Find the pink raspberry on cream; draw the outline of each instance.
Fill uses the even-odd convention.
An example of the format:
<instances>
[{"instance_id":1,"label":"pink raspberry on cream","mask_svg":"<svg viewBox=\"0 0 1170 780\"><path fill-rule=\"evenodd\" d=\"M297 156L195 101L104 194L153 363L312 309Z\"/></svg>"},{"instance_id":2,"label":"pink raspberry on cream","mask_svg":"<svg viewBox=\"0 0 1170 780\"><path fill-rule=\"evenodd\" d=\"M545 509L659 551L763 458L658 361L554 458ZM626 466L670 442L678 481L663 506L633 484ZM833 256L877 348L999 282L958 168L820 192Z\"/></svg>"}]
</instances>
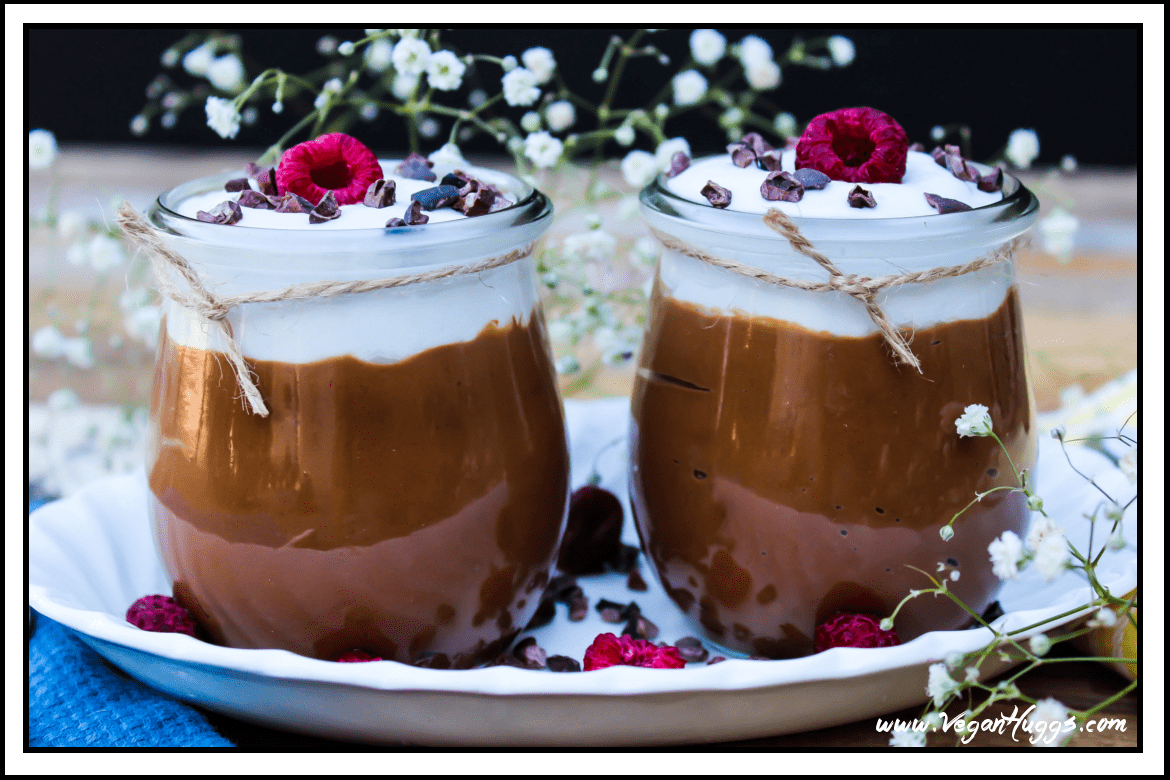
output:
<instances>
[{"instance_id":1,"label":"pink raspberry on cream","mask_svg":"<svg viewBox=\"0 0 1170 780\"><path fill-rule=\"evenodd\" d=\"M357 139L341 133L331 133L293 147L285 152L276 171L276 182L280 196L291 192L317 205L332 190L339 206L362 203L369 186L385 177L375 154Z\"/></svg>"},{"instance_id":2,"label":"pink raspberry on cream","mask_svg":"<svg viewBox=\"0 0 1170 780\"><path fill-rule=\"evenodd\" d=\"M842 109L820 115L811 121L797 144L796 168L812 168L825 174L834 180L855 183L901 183L906 170L906 162L909 144L906 132L891 116L872 108L861 107Z\"/></svg>"}]
</instances>

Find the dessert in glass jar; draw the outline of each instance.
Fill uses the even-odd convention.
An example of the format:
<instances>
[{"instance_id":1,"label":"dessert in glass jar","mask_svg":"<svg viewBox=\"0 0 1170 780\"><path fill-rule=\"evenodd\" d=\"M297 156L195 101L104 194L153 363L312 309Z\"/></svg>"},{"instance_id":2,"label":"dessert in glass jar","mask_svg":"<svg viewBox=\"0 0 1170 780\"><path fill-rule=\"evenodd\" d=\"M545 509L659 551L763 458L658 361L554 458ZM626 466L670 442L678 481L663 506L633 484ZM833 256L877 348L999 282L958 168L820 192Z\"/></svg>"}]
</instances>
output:
<instances>
[{"instance_id":1,"label":"dessert in glass jar","mask_svg":"<svg viewBox=\"0 0 1170 780\"><path fill-rule=\"evenodd\" d=\"M632 401L630 484L636 523L645 549L666 591L709 640L733 651L776 658L812 653L816 628L841 613L887 617L911 589L930 587L922 572L947 571L948 588L978 613L994 602L1000 585L988 559L988 544L1007 529L1023 535L1030 517L1024 494L1000 490L975 503L953 524L954 538L944 542L940 530L981 491L1018 484L1016 470L1034 467L1036 434L1011 243L1036 219L1037 200L1017 179L962 159L953 147L930 153L908 150L904 133L886 114L854 108L815 119L796 149L773 150L756 135L715 157L678 163L641 193L643 218L665 246L656 276L650 319ZM901 608L894 627L903 642L927 631L961 628L970 617L947 598L918 598ZM971 403L986 406L1007 455L994 439L957 436L956 420Z\"/></svg>"},{"instance_id":2,"label":"dessert in glass jar","mask_svg":"<svg viewBox=\"0 0 1170 780\"><path fill-rule=\"evenodd\" d=\"M510 176L477 168L433 165L415 154L404 161L379 161L356 140L333 134L286 151L279 167L200 178L161 195L147 216L170 248L189 262L203 288L221 300L315 282L374 282L372 290L328 297L311 286L278 301L234 304L225 318L264 406L252 406L228 358L225 332L171 295L167 299L153 388L148 459L149 501L155 539L178 599L218 643L241 648L278 648L331 661L355 649L379 658L443 668L466 668L502 650L531 617L552 568L567 509L569 471L563 411L529 248L551 223L552 207L546 196Z\"/></svg>"}]
</instances>

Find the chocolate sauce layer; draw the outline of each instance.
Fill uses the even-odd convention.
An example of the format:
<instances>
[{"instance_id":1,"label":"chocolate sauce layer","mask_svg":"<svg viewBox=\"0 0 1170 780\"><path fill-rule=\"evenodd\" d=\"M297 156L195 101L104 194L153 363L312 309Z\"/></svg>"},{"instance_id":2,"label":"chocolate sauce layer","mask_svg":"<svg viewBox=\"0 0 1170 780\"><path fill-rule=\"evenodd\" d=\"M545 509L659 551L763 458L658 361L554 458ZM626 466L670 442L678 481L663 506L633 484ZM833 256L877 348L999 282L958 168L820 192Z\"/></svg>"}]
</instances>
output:
<instances>
[{"instance_id":1,"label":"chocolate sauce layer","mask_svg":"<svg viewBox=\"0 0 1170 780\"><path fill-rule=\"evenodd\" d=\"M925 373L895 365L881 336L841 337L770 318L715 312L656 292L633 399L631 491L639 534L669 593L715 643L753 654L782 658L812 653L815 626L840 611L887 616L910 590L930 587L928 579L905 564L936 574L940 561L961 574L949 588L978 612L994 600L999 586L988 560L987 544L1008 528L1022 535L1030 517L1022 495L1005 491L983 498L955 524L955 538L944 543L937 532L980 491L1016 483L1008 459L992 438L959 438L954 423L967 404L984 403L1017 468L1031 468L1035 460L1035 438L1018 299L1014 287L996 312L984 319L951 322L916 331L912 344ZM903 642L929 630L960 628L969 617L946 598L920 597L901 610L895 626Z\"/></svg>"},{"instance_id":2,"label":"chocolate sauce layer","mask_svg":"<svg viewBox=\"0 0 1170 780\"><path fill-rule=\"evenodd\" d=\"M468 667L510 641L533 613L555 557L567 503L568 463L563 413L541 314L534 312L526 324L488 325L472 341L435 347L393 364L375 364L346 356L305 364L250 361L271 412L267 419L246 413L225 356L165 341L156 368L151 420L157 427L149 462L156 540L179 599L219 643L245 648L280 648L330 661L354 648L408 663L427 653L439 654L432 664Z\"/></svg>"}]
</instances>

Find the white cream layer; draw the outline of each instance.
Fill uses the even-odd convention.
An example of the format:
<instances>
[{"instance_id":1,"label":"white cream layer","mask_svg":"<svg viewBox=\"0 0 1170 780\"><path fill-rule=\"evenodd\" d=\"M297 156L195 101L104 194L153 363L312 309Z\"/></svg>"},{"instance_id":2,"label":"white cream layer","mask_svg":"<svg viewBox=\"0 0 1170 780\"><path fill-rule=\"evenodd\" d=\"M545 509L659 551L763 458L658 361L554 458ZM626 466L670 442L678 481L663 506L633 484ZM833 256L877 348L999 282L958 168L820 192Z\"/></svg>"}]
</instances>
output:
<instances>
[{"instance_id":1,"label":"white cream layer","mask_svg":"<svg viewBox=\"0 0 1170 780\"><path fill-rule=\"evenodd\" d=\"M760 193L760 187L768 173L753 164L745 168L734 166L728 153L697 160L684 172L667 180L667 188L676 195L698 203L709 203L700 192L709 180L733 193L728 210L764 214L769 208L778 208L790 216L807 218L874 219L937 215L937 211L926 202L923 193L930 193L961 201L974 208L995 203L1003 198L1000 194L979 191L976 184L956 179L949 170L938 165L928 153L909 151L905 175L901 184L885 183L861 184L874 198L877 204L874 208L854 208L848 205L847 195L857 184L832 180L823 190L806 190L801 201L794 203L765 200ZM795 171L795 150L788 150L782 154L783 171Z\"/></svg>"}]
</instances>

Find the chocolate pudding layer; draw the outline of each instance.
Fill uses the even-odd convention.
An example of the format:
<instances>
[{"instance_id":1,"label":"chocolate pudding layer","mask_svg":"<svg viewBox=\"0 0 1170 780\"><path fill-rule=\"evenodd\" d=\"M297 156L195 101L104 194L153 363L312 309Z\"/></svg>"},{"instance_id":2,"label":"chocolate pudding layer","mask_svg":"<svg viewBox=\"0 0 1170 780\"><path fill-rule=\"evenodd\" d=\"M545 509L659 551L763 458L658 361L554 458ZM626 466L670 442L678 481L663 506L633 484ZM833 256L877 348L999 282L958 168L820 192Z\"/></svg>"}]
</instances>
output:
<instances>
[{"instance_id":1,"label":"chocolate pudding layer","mask_svg":"<svg viewBox=\"0 0 1170 780\"><path fill-rule=\"evenodd\" d=\"M431 665L465 668L498 651L529 621L554 561L567 504L568 462L563 413L540 310L521 322L489 323L473 340L430 348L395 363L378 364L343 355L307 364L249 360L271 412L267 418L247 413L224 355L165 341L157 363L152 404L155 450L148 463L156 541L179 598L218 643L244 648L279 648L329 661L355 648L389 660L412 662L429 653Z\"/></svg>"},{"instance_id":2,"label":"chocolate pudding layer","mask_svg":"<svg viewBox=\"0 0 1170 780\"><path fill-rule=\"evenodd\" d=\"M897 366L880 334L854 337L815 332L783 320L710 309L669 297L659 284L653 296L651 318L633 398L631 494L639 533L662 582L674 600L716 644L747 653L777 658L811 654L816 626L839 611L888 616L909 590L930 587L928 579L907 564L940 577L960 571L948 587L978 613L994 601L1000 584L991 571L987 546L1006 529L1023 535L1030 516L1021 493L997 492L974 504L954 525L954 538L944 543L938 531L980 491L1017 484L1010 462L993 438L959 438L954 423L968 404L984 404L1016 467L1032 469L1035 445L1018 295L1013 286L995 312L984 318L944 322L917 330L911 343L924 371ZM959 629L971 618L947 598L926 596L910 601L899 614L895 626L903 642L929 630Z\"/></svg>"}]
</instances>

